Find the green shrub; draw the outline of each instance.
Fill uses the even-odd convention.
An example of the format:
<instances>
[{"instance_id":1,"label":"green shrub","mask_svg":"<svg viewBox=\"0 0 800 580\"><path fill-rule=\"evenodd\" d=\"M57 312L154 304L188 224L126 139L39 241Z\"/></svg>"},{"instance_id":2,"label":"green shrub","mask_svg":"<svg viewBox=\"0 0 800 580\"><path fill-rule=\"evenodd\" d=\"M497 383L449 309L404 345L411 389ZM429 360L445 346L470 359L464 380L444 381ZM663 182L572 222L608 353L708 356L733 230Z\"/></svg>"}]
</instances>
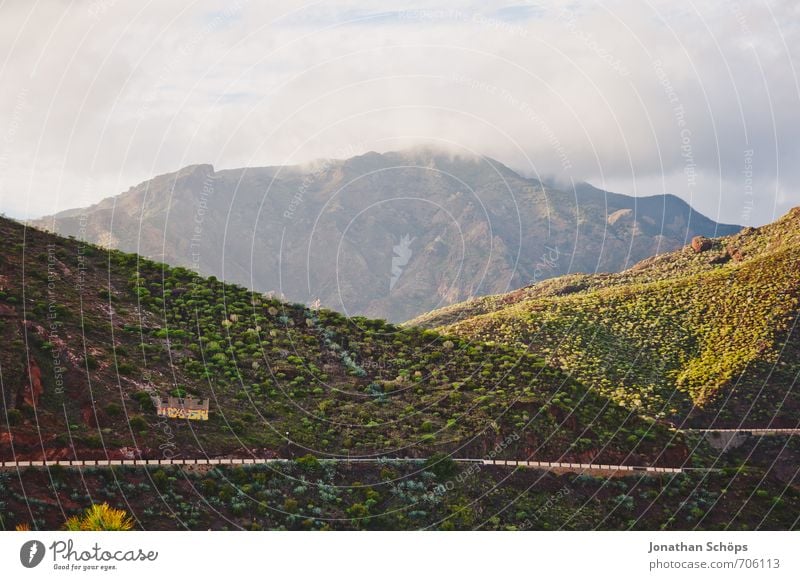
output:
<instances>
[{"instance_id":1,"label":"green shrub","mask_svg":"<svg viewBox=\"0 0 800 580\"><path fill-rule=\"evenodd\" d=\"M17 425L21 423L23 418L23 413L19 410L14 408L7 411L7 417L8 425Z\"/></svg>"},{"instance_id":2,"label":"green shrub","mask_svg":"<svg viewBox=\"0 0 800 580\"><path fill-rule=\"evenodd\" d=\"M145 431L148 427L148 423L143 417L139 416L134 416L129 419L129 425L133 431Z\"/></svg>"}]
</instances>

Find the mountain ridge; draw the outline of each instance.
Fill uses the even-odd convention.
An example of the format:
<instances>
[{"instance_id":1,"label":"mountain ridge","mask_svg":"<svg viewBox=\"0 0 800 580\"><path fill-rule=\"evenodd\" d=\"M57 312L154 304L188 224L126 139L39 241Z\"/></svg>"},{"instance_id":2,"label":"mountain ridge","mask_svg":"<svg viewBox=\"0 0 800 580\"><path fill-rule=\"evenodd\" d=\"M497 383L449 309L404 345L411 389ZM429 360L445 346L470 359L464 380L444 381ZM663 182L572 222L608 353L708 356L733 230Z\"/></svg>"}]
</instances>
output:
<instances>
[{"instance_id":1,"label":"mountain ridge","mask_svg":"<svg viewBox=\"0 0 800 580\"><path fill-rule=\"evenodd\" d=\"M636 198L580 187L574 192L561 191L524 177L492 158L436 153L426 148L406 151L374 153L304 165L216 170L209 164L198 164L156 177L85 209L69 210L29 223L65 235L81 236L92 242L141 254L264 291L273 291L308 305L318 299L324 306L348 313L403 321L436 308L478 296L516 289L530 282L572 272L618 271L646 257L680 247L694 236L736 232L739 227L715 223L675 196ZM557 260L547 259L556 250Z\"/></svg>"}]
</instances>

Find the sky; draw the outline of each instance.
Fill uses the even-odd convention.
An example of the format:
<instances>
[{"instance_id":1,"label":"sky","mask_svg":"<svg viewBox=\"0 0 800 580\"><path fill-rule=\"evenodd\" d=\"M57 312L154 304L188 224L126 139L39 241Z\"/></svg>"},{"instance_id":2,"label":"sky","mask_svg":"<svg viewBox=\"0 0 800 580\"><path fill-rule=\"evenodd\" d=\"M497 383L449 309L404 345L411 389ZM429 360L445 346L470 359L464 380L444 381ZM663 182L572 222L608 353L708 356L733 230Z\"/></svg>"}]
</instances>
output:
<instances>
[{"instance_id":1,"label":"sky","mask_svg":"<svg viewBox=\"0 0 800 580\"><path fill-rule=\"evenodd\" d=\"M800 49L800 5L793 0L691 1L612 0L600 2L493 3L465 1L402 3L384 1L266 2L247 1L0 0L0 211L15 218L35 217L89 204L120 193L149 178L195 163L212 163L217 169L284 164L425 145L490 156L527 175L566 184L585 180L600 188L635 195L674 193L717 221L755 226L768 222L800 203L800 85L797 68Z\"/></svg>"}]
</instances>

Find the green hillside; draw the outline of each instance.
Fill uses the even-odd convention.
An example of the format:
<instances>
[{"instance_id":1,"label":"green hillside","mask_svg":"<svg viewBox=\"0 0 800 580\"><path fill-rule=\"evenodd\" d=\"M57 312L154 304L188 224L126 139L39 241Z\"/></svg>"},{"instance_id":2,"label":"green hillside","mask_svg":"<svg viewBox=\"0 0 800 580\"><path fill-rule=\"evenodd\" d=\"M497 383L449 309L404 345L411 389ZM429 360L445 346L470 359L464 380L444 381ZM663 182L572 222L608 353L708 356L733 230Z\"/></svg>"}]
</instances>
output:
<instances>
[{"instance_id":1,"label":"green hillside","mask_svg":"<svg viewBox=\"0 0 800 580\"><path fill-rule=\"evenodd\" d=\"M736 235L715 240L698 239L683 250L651 258L620 274L560 277L504 295L487 297L431 313L411 322L468 338L515 345L541 356L600 393L645 415L679 422L687 417L696 425L796 426L800 400L794 387L800 368L800 342L796 325L800 302L800 207L777 222L759 229L749 228Z\"/></svg>"},{"instance_id":2,"label":"green hillside","mask_svg":"<svg viewBox=\"0 0 800 580\"><path fill-rule=\"evenodd\" d=\"M372 454L427 457L436 450L478 458L498 447L503 456L664 464L683 462L688 454L681 436L639 418L545 364L541 357L506 346L475 343L417 328L400 328L379 320L348 318L327 310L290 304L178 268L58 237L2 219L0 227L6 246L0 257L1 364L3 381L2 455L34 458L119 457L138 452L143 457L216 455L273 456ZM209 422L158 419L149 396L170 393L210 398L211 409Z\"/></svg>"}]
</instances>

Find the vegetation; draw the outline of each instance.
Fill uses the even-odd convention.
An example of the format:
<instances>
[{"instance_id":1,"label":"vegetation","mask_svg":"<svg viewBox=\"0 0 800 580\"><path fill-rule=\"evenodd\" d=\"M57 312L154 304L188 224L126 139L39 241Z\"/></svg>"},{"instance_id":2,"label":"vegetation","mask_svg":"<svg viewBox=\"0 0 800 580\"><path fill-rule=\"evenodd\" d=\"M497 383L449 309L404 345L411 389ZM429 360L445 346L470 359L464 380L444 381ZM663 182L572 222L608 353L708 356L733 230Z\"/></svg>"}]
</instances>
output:
<instances>
[{"instance_id":1,"label":"vegetation","mask_svg":"<svg viewBox=\"0 0 800 580\"><path fill-rule=\"evenodd\" d=\"M0 437L13 443L13 457L150 458L185 456L281 457L281 461L263 465L192 470L166 466L25 469L22 478L0 471L0 528L57 529L66 511L70 529L174 529L793 529L800 504L794 468L800 456L794 439L748 440L723 454L698 435L671 430L664 421L689 419L704 427L716 422L790 423L800 408L792 387L800 362L794 323L798 313L800 210L774 225L710 243L704 251L685 250L655 258L619 275L568 277L433 314L422 321L438 328L402 327L361 317L348 318L315 305L291 304L179 268L49 235L0 218L0 231L10 248L0 254L0 363L3 373ZM599 477L456 462L457 457L485 457L647 465L684 465L714 469L656 476ZM151 396L168 394L211 399L210 421L178 421L156 416ZM329 460L354 456L419 458L371 464ZM12 446L2 445L0 459L11 459Z\"/></svg>"},{"instance_id":2,"label":"vegetation","mask_svg":"<svg viewBox=\"0 0 800 580\"><path fill-rule=\"evenodd\" d=\"M31 489L56 488L27 504L19 478L0 473L0 482L5 481L6 521L0 529L11 529L21 519L33 518L35 529L57 529L62 523L60 511L52 509L53 498L58 493L69 511L81 517L94 497L129 510L141 527L150 530L261 529L284 530L395 530L401 529L568 530L606 529L611 530L703 530L795 529L800 508L800 490L790 483L794 470L782 480L768 467L752 464L745 470L725 467L718 472L690 472L657 477L638 475L608 478L573 473L557 474L529 469L511 470L506 468L457 464L451 473L438 475L424 462L383 461L378 465L333 463L322 459L319 463L286 461L278 464L215 468L207 471L185 471L175 467L122 467L107 469L64 470L54 474L52 484L47 471L31 469L22 474L29 501ZM164 473L155 485L156 473Z\"/></svg>"},{"instance_id":3,"label":"vegetation","mask_svg":"<svg viewBox=\"0 0 800 580\"><path fill-rule=\"evenodd\" d=\"M678 422L687 419L700 426L709 426L709 421L736 426L743 416L749 425L795 425L800 399L792 385L800 369L800 345L796 324L800 303L800 208L774 224L715 241L702 253L688 247L681 251L653 258L619 275L573 276L553 280L506 295L490 297L431 314L415 322L466 338L513 344L540 355L600 393L646 416Z\"/></svg>"},{"instance_id":4,"label":"vegetation","mask_svg":"<svg viewBox=\"0 0 800 580\"><path fill-rule=\"evenodd\" d=\"M477 343L419 328L401 328L381 320L348 318L329 310L291 304L179 268L172 268L134 255L105 250L29 229L25 234L24 252L0 254L0 265L7 278L7 297L0 301L6 315L3 369L16 369L17 383L7 390L6 408L19 411L24 418L9 426L16 438L17 453L40 452L38 432L44 433L44 448L58 453L73 444L83 457L160 456L165 447L190 455L264 452L281 456L358 454L429 457L436 451L481 457L499 441L512 441L502 449L502 456L660 463L686 458L681 436L635 416L591 392L535 355L505 345ZM210 421L199 423L158 420L149 397L170 393L211 399ZM14 222L1 221L0 229L8 241L22 240L23 228ZM43 302L42 315L21 312L21 301ZM30 376L40 383L41 394L30 394ZM35 416L25 414L32 397L37 399ZM57 315L49 319L50 304L62 305ZM20 275L24 270L29 281L24 287ZM86 365L89 355L97 364Z\"/></svg>"},{"instance_id":5,"label":"vegetation","mask_svg":"<svg viewBox=\"0 0 800 580\"><path fill-rule=\"evenodd\" d=\"M124 531L131 530L134 526L134 521L124 510L112 508L106 503L95 504L85 510L83 514L70 517L65 523L64 529L68 531Z\"/></svg>"}]
</instances>

